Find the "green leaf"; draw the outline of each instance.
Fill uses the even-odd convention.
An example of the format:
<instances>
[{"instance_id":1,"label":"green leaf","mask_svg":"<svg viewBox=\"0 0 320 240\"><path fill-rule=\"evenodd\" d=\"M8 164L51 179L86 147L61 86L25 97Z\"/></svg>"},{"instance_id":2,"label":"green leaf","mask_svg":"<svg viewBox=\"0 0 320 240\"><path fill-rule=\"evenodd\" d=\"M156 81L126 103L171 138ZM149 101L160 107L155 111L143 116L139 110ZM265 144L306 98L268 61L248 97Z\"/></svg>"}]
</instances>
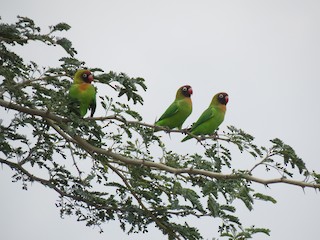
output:
<instances>
[{"instance_id":1,"label":"green leaf","mask_svg":"<svg viewBox=\"0 0 320 240\"><path fill-rule=\"evenodd\" d=\"M209 195L207 204L208 208L210 211L212 216L215 217L219 216L219 204Z\"/></svg>"},{"instance_id":2,"label":"green leaf","mask_svg":"<svg viewBox=\"0 0 320 240\"><path fill-rule=\"evenodd\" d=\"M275 204L278 202L273 198L270 196L259 193L255 193L254 195L253 193L253 197L256 199L260 200L269 201Z\"/></svg>"},{"instance_id":3,"label":"green leaf","mask_svg":"<svg viewBox=\"0 0 320 240\"><path fill-rule=\"evenodd\" d=\"M52 32L55 31L65 31L63 30L67 31L72 27L66 23L58 23L58 24L52 27Z\"/></svg>"},{"instance_id":4,"label":"green leaf","mask_svg":"<svg viewBox=\"0 0 320 240\"><path fill-rule=\"evenodd\" d=\"M57 40L56 43L65 49L65 51L73 57L77 52L76 51L72 46L71 40L70 42L69 40L65 38L61 38Z\"/></svg>"}]
</instances>

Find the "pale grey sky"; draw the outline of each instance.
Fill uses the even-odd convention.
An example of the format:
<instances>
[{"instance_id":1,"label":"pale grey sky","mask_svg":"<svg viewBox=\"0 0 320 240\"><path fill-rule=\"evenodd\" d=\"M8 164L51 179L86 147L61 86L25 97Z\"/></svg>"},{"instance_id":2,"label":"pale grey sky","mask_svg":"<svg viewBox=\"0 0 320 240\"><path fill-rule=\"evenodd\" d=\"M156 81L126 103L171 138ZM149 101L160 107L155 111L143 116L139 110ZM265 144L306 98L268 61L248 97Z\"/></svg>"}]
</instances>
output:
<instances>
[{"instance_id":1,"label":"pale grey sky","mask_svg":"<svg viewBox=\"0 0 320 240\"><path fill-rule=\"evenodd\" d=\"M89 67L101 67L107 71L111 70L124 72L133 77L144 77L149 90L144 94L145 104L138 108L142 113L145 122L152 123L173 100L178 87L189 83L193 88L193 112L184 125L192 124L208 105L213 95L220 91L227 91L230 97L225 121L219 129L224 130L227 125L234 125L256 136L257 143L268 146L268 140L277 137L294 147L298 155L303 158L307 166L320 172L319 149L320 119L319 96L320 58L320 2L307 0L195 1L96 1L35 1L2 0L0 14L4 22L15 22L17 15L30 17L44 29L59 22L67 22L73 28L65 34L73 43L78 52L78 57L86 62ZM6 167L2 167L0 174L0 187L1 191L0 206L0 239L12 240L25 239L41 240L66 239L71 237L78 240L91 239L165 239L159 231L151 229L149 235L127 235L120 230L117 222L103 225L104 234L99 234L97 229L88 228L74 218L60 219L58 210L54 205L57 195L37 184L26 191L22 191L20 184L11 183L12 172ZM278 201L276 205L258 202L251 213L240 203L238 209L239 215L245 226L254 225L271 229L271 239L317 239L318 231L315 224L318 220L320 195L309 189L304 192L297 187L276 185L264 190L263 186L253 185L262 191L275 197ZM47 66L58 65L57 59L64 53L43 46L46 52L34 51L40 45L33 45L26 49L20 49L23 55ZM172 136L171 140L165 136L166 142L179 152L184 152L195 145L195 141L189 141L184 144L176 144L181 140L181 136ZM254 165L254 160L240 157L234 159L234 167L243 169ZM207 238L217 235L212 222L201 222L201 229ZM267 239L264 235L256 235L254 239ZM103 114L99 108L96 115ZM264 176L265 172L260 172L260 177Z\"/></svg>"}]
</instances>

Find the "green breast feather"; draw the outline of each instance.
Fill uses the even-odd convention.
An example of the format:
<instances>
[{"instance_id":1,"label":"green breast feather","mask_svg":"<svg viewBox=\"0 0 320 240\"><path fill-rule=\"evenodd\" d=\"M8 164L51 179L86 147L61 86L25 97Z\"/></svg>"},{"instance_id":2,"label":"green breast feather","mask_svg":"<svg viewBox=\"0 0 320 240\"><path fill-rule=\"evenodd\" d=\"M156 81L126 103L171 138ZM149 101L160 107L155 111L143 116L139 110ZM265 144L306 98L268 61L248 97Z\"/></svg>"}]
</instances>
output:
<instances>
[{"instance_id":1,"label":"green breast feather","mask_svg":"<svg viewBox=\"0 0 320 240\"><path fill-rule=\"evenodd\" d=\"M88 109L91 109L91 117L92 117L95 111L96 107L96 91L93 85L84 83L83 83L81 84L73 84L70 88L69 95L71 99L71 100L76 101L79 103L80 115L82 118L86 114ZM83 87L83 84L87 85Z\"/></svg>"}]
</instances>

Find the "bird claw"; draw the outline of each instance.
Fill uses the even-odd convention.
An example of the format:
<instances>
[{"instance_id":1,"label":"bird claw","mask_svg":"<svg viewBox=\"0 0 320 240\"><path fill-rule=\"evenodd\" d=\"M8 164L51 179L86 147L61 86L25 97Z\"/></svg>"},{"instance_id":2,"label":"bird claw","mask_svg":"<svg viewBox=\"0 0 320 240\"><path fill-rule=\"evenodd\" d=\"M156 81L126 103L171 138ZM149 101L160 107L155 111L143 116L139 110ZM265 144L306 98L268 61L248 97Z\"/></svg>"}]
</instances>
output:
<instances>
[{"instance_id":1,"label":"bird claw","mask_svg":"<svg viewBox=\"0 0 320 240\"><path fill-rule=\"evenodd\" d=\"M219 136L217 132L212 133L214 134L208 135L215 140L218 138L219 138Z\"/></svg>"},{"instance_id":2,"label":"bird claw","mask_svg":"<svg viewBox=\"0 0 320 240\"><path fill-rule=\"evenodd\" d=\"M188 134L191 129L192 128L184 128L186 129L181 129L181 132L184 134Z\"/></svg>"},{"instance_id":3,"label":"bird claw","mask_svg":"<svg viewBox=\"0 0 320 240\"><path fill-rule=\"evenodd\" d=\"M163 127L166 129L163 130L164 132L169 134L170 136L171 129L168 127Z\"/></svg>"}]
</instances>

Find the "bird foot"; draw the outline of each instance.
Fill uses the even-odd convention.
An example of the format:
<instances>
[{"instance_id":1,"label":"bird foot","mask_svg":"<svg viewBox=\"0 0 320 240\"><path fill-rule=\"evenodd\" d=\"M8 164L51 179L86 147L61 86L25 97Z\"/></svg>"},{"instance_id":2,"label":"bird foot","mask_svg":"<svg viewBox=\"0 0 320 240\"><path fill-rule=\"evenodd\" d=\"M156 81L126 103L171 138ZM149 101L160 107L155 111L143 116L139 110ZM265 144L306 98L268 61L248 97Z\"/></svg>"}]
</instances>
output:
<instances>
[{"instance_id":1,"label":"bird foot","mask_svg":"<svg viewBox=\"0 0 320 240\"><path fill-rule=\"evenodd\" d=\"M192 128L184 128L186 129L181 129L181 132L184 134L188 134L191 129Z\"/></svg>"},{"instance_id":2,"label":"bird foot","mask_svg":"<svg viewBox=\"0 0 320 240\"><path fill-rule=\"evenodd\" d=\"M219 138L219 136L217 132L213 132L215 133L208 135L215 140L218 138Z\"/></svg>"}]
</instances>

